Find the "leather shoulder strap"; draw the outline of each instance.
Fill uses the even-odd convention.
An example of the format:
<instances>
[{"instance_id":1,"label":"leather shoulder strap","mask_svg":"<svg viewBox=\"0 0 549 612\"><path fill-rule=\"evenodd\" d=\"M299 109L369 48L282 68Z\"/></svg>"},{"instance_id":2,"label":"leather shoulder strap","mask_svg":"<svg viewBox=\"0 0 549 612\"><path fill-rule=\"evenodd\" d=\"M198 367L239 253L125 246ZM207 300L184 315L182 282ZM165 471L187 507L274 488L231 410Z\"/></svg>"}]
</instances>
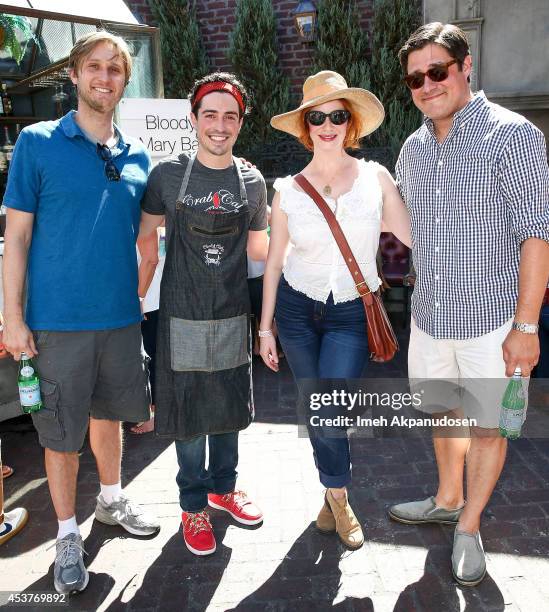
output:
<instances>
[{"instance_id":1,"label":"leather shoulder strap","mask_svg":"<svg viewBox=\"0 0 549 612\"><path fill-rule=\"evenodd\" d=\"M367 301L372 300L369 289L358 264L353 254L345 236L334 214L324 199L307 179L302 174L298 174L293 178L296 182L313 200L324 216L336 241L352 277L358 292L361 297Z\"/></svg>"}]
</instances>

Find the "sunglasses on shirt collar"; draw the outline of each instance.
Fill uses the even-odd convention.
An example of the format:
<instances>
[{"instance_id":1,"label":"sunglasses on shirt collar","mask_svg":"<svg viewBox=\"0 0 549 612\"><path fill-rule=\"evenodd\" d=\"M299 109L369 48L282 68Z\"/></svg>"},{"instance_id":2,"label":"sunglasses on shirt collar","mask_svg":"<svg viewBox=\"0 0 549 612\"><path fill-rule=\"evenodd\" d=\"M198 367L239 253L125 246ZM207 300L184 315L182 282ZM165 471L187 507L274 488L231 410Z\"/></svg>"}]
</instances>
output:
<instances>
[{"instance_id":1,"label":"sunglasses on shirt collar","mask_svg":"<svg viewBox=\"0 0 549 612\"><path fill-rule=\"evenodd\" d=\"M312 110L305 113L305 117L309 124L316 126L323 125L327 118L329 117L332 124L337 125L342 125L350 119L351 113L344 109L340 109L327 113L316 110Z\"/></svg>"},{"instance_id":2,"label":"sunglasses on shirt collar","mask_svg":"<svg viewBox=\"0 0 549 612\"><path fill-rule=\"evenodd\" d=\"M421 72L417 71L413 73L406 75L403 79L408 87L412 90L416 90L424 86L425 78L427 75L432 82L441 82L448 78L450 66L458 62L457 58L448 62L434 65L425 72Z\"/></svg>"},{"instance_id":3,"label":"sunglasses on shirt collar","mask_svg":"<svg viewBox=\"0 0 549 612\"><path fill-rule=\"evenodd\" d=\"M100 157L105 163L105 174L108 181L120 181L121 177L120 173L113 161L112 152L108 146L103 144L97 143L97 152Z\"/></svg>"}]
</instances>

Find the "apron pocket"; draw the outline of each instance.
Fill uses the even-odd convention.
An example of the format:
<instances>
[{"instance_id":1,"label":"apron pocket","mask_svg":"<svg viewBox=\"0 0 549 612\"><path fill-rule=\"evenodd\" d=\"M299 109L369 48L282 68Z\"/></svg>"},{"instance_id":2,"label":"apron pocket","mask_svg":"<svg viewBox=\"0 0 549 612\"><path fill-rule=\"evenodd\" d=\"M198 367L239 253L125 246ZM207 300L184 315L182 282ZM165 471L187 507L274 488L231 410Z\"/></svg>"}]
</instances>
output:
<instances>
[{"instance_id":1,"label":"apron pocket","mask_svg":"<svg viewBox=\"0 0 549 612\"><path fill-rule=\"evenodd\" d=\"M170 318L171 369L175 371L204 371L211 372L234 368L248 363L248 314L244 314L226 319L203 321L181 319L174 317Z\"/></svg>"},{"instance_id":2,"label":"apron pocket","mask_svg":"<svg viewBox=\"0 0 549 612\"><path fill-rule=\"evenodd\" d=\"M172 317L170 319L170 333L171 367L173 371L210 371L211 337L211 321L205 321L189 320Z\"/></svg>"},{"instance_id":3,"label":"apron pocket","mask_svg":"<svg viewBox=\"0 0 549 612\"><path fill-rule=\"evenodd\" d=\"M244 314L235 317L214 321L213 362L213 370L215 371L238 367L249 362L248 349L248 315Z\"/></svg>"},{"instance_id":4,"label":"apron pocket","mask_svg":"<svg viewBox=\"0 0 549 612\"><path fill-rule=\"evenodd\" d=\"M238 226L233 226L222 228L213 229L208 229L202 228L195 226L189 226L190 231L201 236L207 237L211 237L231 235L238 233Z\"/></svg>"}]
</instances>

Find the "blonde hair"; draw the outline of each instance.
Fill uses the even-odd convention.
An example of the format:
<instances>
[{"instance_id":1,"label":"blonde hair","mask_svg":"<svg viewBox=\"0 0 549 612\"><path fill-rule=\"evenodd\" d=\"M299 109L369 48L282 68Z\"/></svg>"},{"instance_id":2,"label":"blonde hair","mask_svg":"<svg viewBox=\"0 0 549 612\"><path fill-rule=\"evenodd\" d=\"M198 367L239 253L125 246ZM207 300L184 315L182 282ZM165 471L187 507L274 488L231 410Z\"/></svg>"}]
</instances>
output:
<instances>
[{"instance_id":1,"label":"blonde hair","mask_svg":"<svg viewBox=\"0 0 549 612\"><path fill-rule=\"evenodd\" d=\"M347 123L347 130L343 145L343 148L360 148L360 135L362 131L362 123L360 114L356 112L351 103L342 97L339 100L347 111L351 112L351 116ZM310 136L309 126L305 116L309 108L301 112L301 130L297 140L309 151L313 151L314 147L313 142Z\"/></svg>"},{"instance_id":2,"label":"blonde hair","mask_svg":"<svg viewBox=\"0 0 549 612\"><path fill-rule=\"evenodd\" d=\"M98 44L107 43L113 46L120 56L124 65L127 85L131 77L132 67L132 60L129 48L124 39L118 36L104 30L100 30L86 34L77 40L70 53L68 67L77 74L84 60Z\"/></svg>"}]
</instances>

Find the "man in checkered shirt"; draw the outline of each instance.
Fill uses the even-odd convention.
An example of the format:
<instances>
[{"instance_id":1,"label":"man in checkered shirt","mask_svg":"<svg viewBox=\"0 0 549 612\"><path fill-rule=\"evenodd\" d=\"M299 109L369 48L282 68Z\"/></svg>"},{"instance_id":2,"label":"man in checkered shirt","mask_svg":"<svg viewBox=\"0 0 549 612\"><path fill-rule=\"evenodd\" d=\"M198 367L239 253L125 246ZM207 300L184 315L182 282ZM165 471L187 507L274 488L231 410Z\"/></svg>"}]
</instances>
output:
<instances>
[{"instance_id":1,"label":"man in checkered shirt","mask_svg":"<svg viewBox=\"0 0 549 612\"><path fill-rule=\"evenodd\" d=\"M398 53L415 106L426 116L423 125L406 140L396 165L397 182L411 215L414 261L418 276L412 299L412 318L409 352L409 379L436 379L464 380L465 386L496 378L503 386L518 366L527 378L540 355L536 324L549 273L549 175L544 137L526 118L489 102L481 91L473 95L469 85L472 62L465 33L455 26L432 23L419 27ZM480 583L487 570L479 532L481 515L499 478L505 459L507 442L498 432L499 402L485 402L476 427L470 427L470 437L442 437L435 427L432 433L440 483L436 495L425 500L398 504L390 509L391 518L406 523L456 523L452 559L453 576L460 584L470 586ZM467 505L464 501L463 473L467 455ZM465 399L460 407L468 415Z\"/></svg>"}]
</instances>

